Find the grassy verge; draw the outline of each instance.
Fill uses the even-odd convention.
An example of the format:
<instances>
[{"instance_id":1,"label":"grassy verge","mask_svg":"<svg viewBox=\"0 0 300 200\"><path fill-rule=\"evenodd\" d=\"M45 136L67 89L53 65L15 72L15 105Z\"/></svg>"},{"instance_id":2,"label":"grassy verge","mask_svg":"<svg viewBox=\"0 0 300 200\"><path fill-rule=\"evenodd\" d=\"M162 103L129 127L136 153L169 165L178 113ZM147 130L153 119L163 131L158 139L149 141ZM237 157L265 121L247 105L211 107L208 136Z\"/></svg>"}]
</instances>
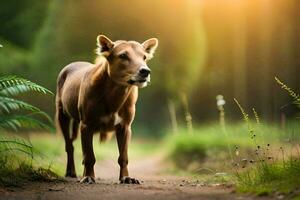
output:
<instances>
[{"instance_id":1,"label":"grassy verge","mask_svg":"<svg viewBox=\"0 0 300 200\"><path fill-rule=\"evenodd\" d=\"M296 191L300 188L299 181L300 174L299 161L300 156L299 135L295 134L300 130L299 124L295 123L290 123L288 129L282 129L275 125L264 125L250 122L247 124L243 123L233 124L226 127L225 131L218 124L195 128L194 133L190 134L184 130L179 131L178 134L169 135L166 139L169 160L175 165L175 174L188 174L205 183L235 183L237 187L238 191L260 194L270 194L276 191L285 194Z\"/></svg>"},{"instance_id":2,"label":"grassy verge","mask_svg":"<svg viewBox=\"0 0 300 200\"><path fill-rule=\"evenodd\" d=\"M265 163L263 162L258 164L250 170L237 174L237 187L238 191L243 192L250 192L255 193L259 195L266 195L271 194L275 192L284 194L297 193L299 194L300 184L300 158L289 158L286 162Z\"/></svg>"},{"instance_id":3,"label":"grassy verge","mask_svg":"<svg viewBox=\"0 0 300 200\"><path fill-rule=\"evenodd\" d=\"M66 153L64 149L64 138L60 135L45 133L28 134L29 139L14 139L19 137L9 134L2 137L6 140L13 141L13 143L0 143L0 185L5 186L17 186L21 185L27 181L52 181L61 180L65 173L66 163ZM131 160L142 159L147 156L154 154L159 151L160 142L138 139L131 142L129 150L129 156ZM117 161L118 157L118 147L114 137L109 141L100 144L98 135L95 135L94 140L94 150L97 162L101 164L101 160L108 159ZM76 170L78 175L81 175L83 171L82 160L81 143L79 138L74 143L75 153L74 151ZM23 144L20 145L16 144L19 142Z\"/></svg>"},{"instance_id":4,"label":"grassy verge","mask_svg":"<svg viewBox=\"0 0 300 200\"><path fill-rule=\"evenodd\" d=\"M0 140L0 186L20 186L30 181L48 181L46 182L55 181L61 181L62 179L55 173L51 170L49 164L46 168L38 162L40 156L35 150L31 143L26 140L18 138L10 137L2 137Z\"/></svg>"},{"instance_id":5,"label":"grassy verge","mask_svg":"<svg viewBox=\"0 0 300 200\"><path fill-rule=\"evenodd\" d=\"M47 160L48 166L50 162L52 170L60 176L64 176L65 172L66 162L66 153L64 147L64 140L62 135L49 134L45 133L43 134L30 134L30 139L33 145L37 151L43 153L43 160ZM109 141L102 143L99 142L99 136L100 135L96 134L93 141L94 151L97 163L101 164L101 160L109 159L110 160L115 160L117 164L118 155L119 155L117 144L115 137L114 137ZM129 156L130 160L141 159L148 155L156 153L159 149L160 143L155 141L138 139L133 138L133 141L129 145ZM78 175L81 175L83 171L82 160L82 154L80 138L77 138L74 143L74 154L76 170Z\"/></svg>"},{"instance_id":6,"label":"grassy verge","mask_svg":"<svg viewBox=\"0 0 300 200\"><path fill-rule=\"evenodd\" d=\"M274 144L274 143L278 144L282 133L280 129L273 126L264 126L260 128L265 135L260 134L251 139L251 136L248 131L248 126L243 123L238 123L226 127L225 132L218 124L214 124L202 127L199 127L195 129L193 134L190 134L186 131L182 130L175 134L167 136L166 141L169 151L168 156L178 168L189 170L193 164L195 169L195 167L212 162L215 164L226 161L227 165L239 159L242 159L250 154L255 150L252 148L266 142ZM253 124L254 128L257 125Z\"/></svg>"}]
</instances>

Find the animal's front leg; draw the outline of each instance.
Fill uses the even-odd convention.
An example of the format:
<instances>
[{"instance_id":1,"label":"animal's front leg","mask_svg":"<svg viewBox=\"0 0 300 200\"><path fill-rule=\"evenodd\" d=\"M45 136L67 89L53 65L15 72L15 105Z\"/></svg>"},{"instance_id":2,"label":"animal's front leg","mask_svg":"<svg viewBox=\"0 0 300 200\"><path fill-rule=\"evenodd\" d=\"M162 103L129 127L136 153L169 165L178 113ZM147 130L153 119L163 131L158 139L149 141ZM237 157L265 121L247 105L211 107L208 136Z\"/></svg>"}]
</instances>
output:
<instances>
[{"instance_id":1,"label":"animal's front leg","mask_svg":"<svg viewBox=\"0 0 300 200\"><path fill-rule=\"evenodd\" d=\"M128 146L131 136L131 127L128 125L122 125L118 124L116 128L116 133L119 151L119 156L118 161L120 168L120 172L119 179L121 183L130 184L140 184L140 182L136 179L129 177L128 168L127 169L128 161Z\"/></svg>"},{"instance_id":2,"label":"animal's front leg","mask_svg":"<svg viewBox=\"0 0 300 200\"><path fill-rule=\"evenodd\" d=\"M91 128L86 125L87 124L81 123L80 127L81 133L81 138L83 157L83 162L84 168L83 177L80 182L83 183L88 183L90 184L95 183L95 177L94 170L95 158L93 148L93 130L89 129Z\"/></svg>"}]
</instances>

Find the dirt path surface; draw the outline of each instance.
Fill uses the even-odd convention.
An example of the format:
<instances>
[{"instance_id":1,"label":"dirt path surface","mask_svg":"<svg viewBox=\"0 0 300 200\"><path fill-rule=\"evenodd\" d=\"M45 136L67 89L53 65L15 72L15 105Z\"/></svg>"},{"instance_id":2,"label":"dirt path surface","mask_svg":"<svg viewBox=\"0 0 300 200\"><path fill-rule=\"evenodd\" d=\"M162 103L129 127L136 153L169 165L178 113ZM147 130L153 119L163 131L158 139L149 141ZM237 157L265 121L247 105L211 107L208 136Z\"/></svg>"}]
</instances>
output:
<instances>
[{"instance_id":1,"label":"dirt path surface","mask_svg":"<svg viewBox=\"0 0 300 200\"><path fill-rule=\"evenodd\" d=\"M212 200L229 200L272 199L265 197L261 198L249 196L243 196L232 192L232 188L230 188L218 185L214 186L206 186L202 184L183 177L165 175L160 173L163 169L159 157L154 157L143 160L130 162L130 172L136 178L142 178L142 185L119 185L117 178L119 169L115 160L105 160L95 166L97 177L97 183L92 185L80 184L76 179L72 179L65 182L55 183L31 183L21 188L11 188L3 190L0 189L0 200L25 200L29 199L44 200L81 200L97 199L114 200L118 199L127 200L156 200L160 199L167 200L190 199L201 200L207 199Z\"/></svg>"}]
</instances>

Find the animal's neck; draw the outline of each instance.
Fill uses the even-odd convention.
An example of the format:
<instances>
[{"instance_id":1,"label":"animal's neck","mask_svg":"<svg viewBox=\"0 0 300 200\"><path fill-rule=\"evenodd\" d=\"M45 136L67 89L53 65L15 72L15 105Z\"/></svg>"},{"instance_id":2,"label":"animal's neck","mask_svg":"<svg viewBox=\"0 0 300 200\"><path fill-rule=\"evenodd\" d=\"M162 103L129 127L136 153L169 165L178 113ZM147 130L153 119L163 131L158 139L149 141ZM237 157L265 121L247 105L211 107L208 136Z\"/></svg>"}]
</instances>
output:
<instances>
[{"instance_id":1,"label":"animal's neck","mask_svg":"<svg viewBox=\"0 0 300 200\"><path fill-rule=\"evenodd\" d=\"M96 70L93 75L92 82L93 86L97 88L94 88L101 93L101 94L100 98L106 102L108 107L110 111L117 111L123 105L130 93L132 86L125 86L118 83L113 80L110 75L109 68L109 62L104 58L95 64Z\"/></svg>"}]
</instances>

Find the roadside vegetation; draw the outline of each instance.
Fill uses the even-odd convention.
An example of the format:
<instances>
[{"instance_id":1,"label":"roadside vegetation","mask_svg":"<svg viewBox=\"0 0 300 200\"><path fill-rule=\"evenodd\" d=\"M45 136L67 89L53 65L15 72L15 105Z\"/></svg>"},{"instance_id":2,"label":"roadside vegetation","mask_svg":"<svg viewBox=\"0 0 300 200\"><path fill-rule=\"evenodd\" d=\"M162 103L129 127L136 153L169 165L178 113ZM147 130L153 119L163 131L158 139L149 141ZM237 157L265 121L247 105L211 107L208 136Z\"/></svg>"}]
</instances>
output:
<instances>
[{"instance_id":1,"label":"roadside vegetation","mask_svg":"<svg viewBox=\"0 0 300 200\"><path fill-rule=\"evenodd\" d=\"M237 190L244 192L251 192L255 193L259 195L265 195L275 193L283 195L300 195L300 151L299 138L295 137L290 137L293 135L291 134L286 135L286 140L288 144L284 146L282 145L278 148L271 147L270 142L266 145L256 149L256 154L255 165L245 172L239 173L238 170L236 174L237 178ZM300 107L300 99L299 95L295 93L292 89L275 77L276 82L293 98L293 103ZM296 121L298 127L288 131L297 136L300 130L299 121ZM244 112L243 114L244 118L246 117ZM240 104L239 106L242 110Z\"/></svg>"},{"instance_id":2,"label":"roadside vegetation","mask_svg":"<svg viewBox=\"0 0 300 200\"><path fill-rule=\"evenodd\" d=\"M233 123L225 125L222 119L222 111L220 114L221 123L195 128L192 133L184 129L180 130L177 134L168 135L167 140L169 150L168 157L177 169L176 173L182 173L189 174L197 178L201 177L205 177L207 182L213 183L220 182L227 184L235 184L237 191L262 195L276 194L286 196L297 196L300 192L300 152L299 137L300 125L298 119L292 121L288 121L286 127L282 127L276 124L270 124L261 122L259 115L254 108L250 114L246 111L240 103L235 99L237 106L241 113L244 122L233 124ZM300 97L295 92L277 78L275 78L277 83L293 98L293 103L300 107ZM223 108L219 110L224 111Z\"/></svg>"},{"instance_id":3,"label":"roadside vegetation","mask_svg":"<svg viewBox=\"0 0 300 200\"><path fill-rule=\"evenodd\" d=\"M51 171L49 165L47 169L39 165L36 161L40 154L33 146L29 140L18 137L14 137L4 133L7 131L13 131L39 129L45 129L49 131L53 129L51 121L47 114L36 107L25 102L14 98L14 97L23 93L28 93L36 92L46 94L51 92L45 88L28 80L14 76L2 76L0 79L0 152L0 185L5 186L17 186L27 181L31 181L35 180L42 181L49 181L59 178L56 174Z\"/></svg>"}]
</instances>

